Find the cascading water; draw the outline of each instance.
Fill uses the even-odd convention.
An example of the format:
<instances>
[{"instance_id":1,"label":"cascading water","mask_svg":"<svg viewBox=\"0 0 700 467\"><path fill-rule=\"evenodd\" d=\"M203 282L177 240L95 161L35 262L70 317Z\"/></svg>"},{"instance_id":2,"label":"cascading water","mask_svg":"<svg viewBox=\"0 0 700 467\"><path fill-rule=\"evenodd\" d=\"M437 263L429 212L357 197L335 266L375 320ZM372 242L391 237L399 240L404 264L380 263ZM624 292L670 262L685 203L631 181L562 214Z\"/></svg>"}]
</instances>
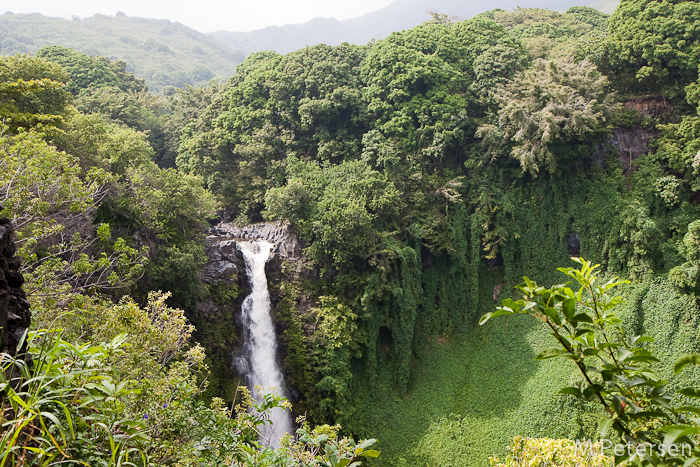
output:
<instances>
[{"instance_id":1,"label":"cascading water","mask_svg":"<svg viewBox=\"0 0 700 467\"><path fill-rule=\"evenodd\" d=\"M277 341L273 322L270 311L270 299L265 271L265 264L268 260L273 247L269 242L258 240L249 242L239 242L238 247L245 259L247 273L251 286L251 294L243 301L242 312L244 329L243 341L246 358L239 358L236 362L239 372L245 376L250 389L257 400L262 400L263 395L273 393L287 397L283 376L277 364ZM287 433L291 433L293 428L290 411L275 407L270 414L273 424L262 427L261 442L273 448L279 447L280 439ZM256 392L255 387L261 387L261 393Z\"/></svg>"}]
</instances>

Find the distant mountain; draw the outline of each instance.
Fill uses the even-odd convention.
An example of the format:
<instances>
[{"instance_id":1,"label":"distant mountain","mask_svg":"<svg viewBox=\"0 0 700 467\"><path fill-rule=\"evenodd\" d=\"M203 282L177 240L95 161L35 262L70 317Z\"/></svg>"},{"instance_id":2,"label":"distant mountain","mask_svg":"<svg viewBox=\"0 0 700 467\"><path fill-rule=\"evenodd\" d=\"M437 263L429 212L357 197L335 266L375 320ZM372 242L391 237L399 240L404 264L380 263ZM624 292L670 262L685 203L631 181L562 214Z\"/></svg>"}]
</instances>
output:
<instances>
[{"instance_id":1,"label":"distant mountain","mask_svg":"<svg viewBox=\"0 0 700 467\"><path fill-rule=\"evenodd\" d=\"M227 78L234 74L236 65L244 59L243 52L217 42L207 35L171 21L128 17L121 12L114 16L96 15L90 18L69 20L49 17L38 14L18 14L6 13L0 16L0 55L13 55L17 53L33 54L42 46L53 45L68 47L89 55L98 55L126 61L128 71L145 80L151 90L156 91L168 85L181 87L187 84L197 84L204 83L215 77Z\"/></svg>"},{"instance_id":2,"label":"distant mountain","mask_svg":"<svg viewBox=\"0 0 700 467\"><path fill-rule=\"evenodd\" d=\"M263 50L273 50L280 53L287 53L305 47L321 43L336 45L345 42L363 45L373 39L383 39L393 32L409 29L431 18L429 10L448 15L467 19L485 11L498 8L508 10L519 7L538 8L546 8L563 11L574 5L590 5L596 0L493 0L489 2L480 2L472 0L397 0L386 7L358 18L340 21L332 18L317 18L305 23L278 27L270 27L250 32L219 31L209 34L213 39L226 46L244 51L247 54ZM609 3L617 0L602 0L597 3Z\"/></svg>"},{"instance_id":3,"label":"distant mountain","mask_svg":"<svg viewBox=\"0 0 700 467\"><path fill-rule=\"evenodd\" d=\"M590 6L604 13L608 14L612 14L620 3L620 0L600 0Z\"/></svg>"}]
</instances>

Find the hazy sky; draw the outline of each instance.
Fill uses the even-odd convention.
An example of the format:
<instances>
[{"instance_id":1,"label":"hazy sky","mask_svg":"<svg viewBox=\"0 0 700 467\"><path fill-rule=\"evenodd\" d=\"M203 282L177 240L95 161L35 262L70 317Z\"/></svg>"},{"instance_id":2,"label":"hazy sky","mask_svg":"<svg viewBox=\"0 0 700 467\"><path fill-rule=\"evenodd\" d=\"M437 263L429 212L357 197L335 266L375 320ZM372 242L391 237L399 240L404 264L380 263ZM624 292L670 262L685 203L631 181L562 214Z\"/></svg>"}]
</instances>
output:
<instances>
[{"instance_id":1,"label":"hazy sky","mask_svg":"<svg viewBox=\"0 0 700 467\"><path fill-rule=\"evenodd\" d=\"M216 0L173 0L166 2L157 2L144 0L2 0L0 15L8 10L14 13L40 13L46 16L56 16L66 18L76 15L83 18L92 16L97 13L109 15L113 15L120 11L129 16L173 20L202 32L211 32L216 30L247 31L261 28L266 26L301 23L317 17L334 17L338 19L346 19L356 17L381 8L389 4L392 0Z\"/></svg>"}]
</instances>

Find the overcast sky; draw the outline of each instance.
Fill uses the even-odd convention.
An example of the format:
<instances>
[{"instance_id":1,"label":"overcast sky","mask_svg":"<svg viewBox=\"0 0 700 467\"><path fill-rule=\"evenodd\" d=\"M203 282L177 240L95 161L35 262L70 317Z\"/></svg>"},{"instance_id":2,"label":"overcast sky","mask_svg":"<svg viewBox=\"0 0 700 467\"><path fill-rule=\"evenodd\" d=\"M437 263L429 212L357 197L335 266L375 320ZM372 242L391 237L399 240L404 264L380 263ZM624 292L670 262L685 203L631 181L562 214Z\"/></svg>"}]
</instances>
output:
<instances>
[{"instance_id":1,"label":"overcast sky","mask_svg":"<svg viewBox=\"0 0 700 467\"><path fill-rule=\"evenodd\" d=\"M109 15L115 15L119 10L129 16L171 20L176 21L201 32L212 32L217 30L246 31L262 28L266 26L301 23L317 17L334 17L338 19L346 19L360 16L388 5L393 0L214 0L173 0L166 2L157 2L146 0L2 0L0 14L8 10L14 13L40 13L46 16L56 16L66 18L76 15L82 18L90 17L97 13Z\"/></svg>"}]
</instances>

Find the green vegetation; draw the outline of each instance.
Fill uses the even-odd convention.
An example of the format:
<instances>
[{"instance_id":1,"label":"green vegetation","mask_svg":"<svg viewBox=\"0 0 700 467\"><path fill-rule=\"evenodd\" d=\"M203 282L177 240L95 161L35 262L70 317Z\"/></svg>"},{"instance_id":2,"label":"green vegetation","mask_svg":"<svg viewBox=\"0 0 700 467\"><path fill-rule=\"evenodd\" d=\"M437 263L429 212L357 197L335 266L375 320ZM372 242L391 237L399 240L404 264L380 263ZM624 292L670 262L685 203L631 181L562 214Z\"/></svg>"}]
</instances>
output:
<instances>
[{"instance_id":1,"label":"green vegetation","mask_svg":"<svg viewBox=\"0 0 700 467\"><path fill-rule=\"evenodd\" d=\"M625 330L615 310L623 301L622 297L612 295L616 288L627 282L613 278L604 283L595 273L599 266L577 257L580 268L560 268L559 270L576 281L580 287L576 292L569 287L571 282L549 288L542 287L527 277L516 288L523 293L523 298L518 300L505 299L495 312L488 313L481 318L480 325L497 316L519 314L526 314L534 317L548 326L558 345L546 349L537 356L538 360L561 358L572 360L584 378L573 386L562 388L559 393L601 405L607 416L600 421L600 436L606 438L612 427L620 439L632 447L615 453L615 462L635 461L643 465L686 465L700 459L695 437L700 431L694 415L700 412L696 405L677 407L672 406L672 395L666 391L666 382L655 375L651 365L661 361L643 344L654 341L650 336L632 334ZM689 364L700 364L700 354L686 354L674 363L674 372L679 373ZM700 398L700 391L694 387L684 387L677 392L689 398ZM690 448L681 457L670 448L681 442Z\"/></svg>"},{"instance_id":2,"label":"green vegetation","mask_svg":"<svg viewBox=\"0 0 700 467\"><path fill-rule=\"evenodd\" d=\"M576 250L604 264L606 271L633 277L641 284L628 293L659 303L658 293L692 311L698 308L693 296L695 261L691 252L678 247L699 212L694 196L695 121L681 92L673 93L661 83L654 90L673 102L681 120L663 112L643 116L618 104L649 84L633 70L645 64L612 60L619 49L638 46L626 33L625 2L608 27L608 16L580 6L561 14L544 10L493 11L459 24L436 20L364 47L312 47L283 56L271 53L252 54L202 115L183 130L178 167L201 175L238 215L289 221L307 246L306 252L320 272L320 281L297 285L320 304L310 317L298 316L300 328L334 315L330 310L344 310L343 337L330 340L307 335L303 347L296 340L287 367L304 368L311 360L316 385L304 393L306 403L323 420L340 422L352 432L376 435L384 446L385 464L456 465L485 463L489 454L501 453L512 436L593 437L596 422L583 405L565 402L543 390L574 376L559 366L532 369L525 356L541 352L547 336L512 324L501 339L530 336L522 357L512 356L519 378L489 382L491 393L510 386L519 390L500 403L478 396L486 391L473 380L505 352L492 343L500 333L472 329L473 323L527 273L540 281L555 280L551 272ZM624 170L609 137L623 123L623 131L662 131L650 151ZM698 342L689 338L671 344L669 352L698 350ZM675 59L691 70L693 39ZM647 327L648 303L642 300L637 319L632 312L628 319ZM691 98L697 74L687 73L680 84ZM309 372L294 373L292 383L309 389ZM677 293L665 277L674 267L676 283L686 288ZM686 15L681 22L692 35L693 18ZM693 2L677 2L679 13ZM481 415L480 404L495 410ZM436 340L453 343L444 349Z\"/></svg>"},{"instance_id":3,"label":"green vegetation","mask_svg":"<svg viewBox=\"0 0 700 467\"><path fill-rule=\"evenodd\" d=\"M149 291L164 287L174 292L174 300L194 308L203 288L197 276L204 263L202 233L217 204L200 177L157 166L145 134L127 126L126 122L98 114L83 114L73 107L65 82L90 91L128 81L143 91L143 86L131 76L107 71L114 63L103 60L102 76L112 80L80 81L87 71L80 66L95 60L68 50L52 50L54 58L73 58L67 73L50 61L21 55L0 60L3 114L0 126L0 192L4 213L16 224L18 255L23 261L24 286L33 310L33 330L27 337L27 355L0 354L0 466L65 464L98 466L213 465L346 467L380 454L370 448L375 440L356 442L351 438L338 436L339 426L300 427L297 438L287 440L278 452L260 446L260 426L269 422L269 409L289 404L271 395L256 404L245 387L228 402L218 398L203 402L209 372L204 349L190 340L194 329L182 310L166 305L171 293ZM147 241L152 246L138 249L135 240ZM140 298L142 305L127 295L128 291Z\"/></svg>"},{"instance_id":4,"label":"green vegetation","mask_svg":"<svg viewBox=\"0 0 700 467\"><path fill-rule=\"evenodd\" d=\"M697 80L698 69L693 63L699 52L698 39L700 35L700 28L697 23L700 13L700 6L694 2L681 2L664 0L644 1L623 1L610 18L611 39L608 57L610 67L618 77L623 87L636 79L636 84L628 84L633 89L647 91L652 89L670 97L683 99L684 95L684 88Z\"/></svg>"},{"instance_id":5,"label":"green vegetation","mask_svg":"<svg viewBox=\"0 0 700 467\"><path fill-rule=\"evenodd\" d=\"M98 316L136 316L137 310L166 307L161 289L190 319L207 347L212 371L210 391L190 390L189 400L212 399L214 413L240 396L230 369L230 345L237 340L232 301L239 299L238 287L202 284L198 276L205 262L203 233L217 211L237 223L265 220L288 222L306 253L294 269L280 258L276 313L288 382L299 399L294 405L314 423L343 426L307 431L287 453L353 457L343 435L377 438L383 455L369 465L484 466L517 438L507 466L540 456L570 456L571 440L597 437L598 421L633 443L695 437L696 421L678 408L688 401L661 397L661 389L691 397L698 367L675 374L672 364L684 355L699 353L700 281L700 133L696 2L623 0L612 18L584 6L559 13L538 9L496 10L459 23L441 17L367 45L314 46L285 55L268 52L251 54L228 82L181 90L166 98L149 95L122 63L57 47L43 48L36 57L17 56L0 60L0 109L6 117L1 135L4 203L16 221L32 304L40 327L62 326L69 342L100 344L116 336L101 337ZM555 269L582 255L601 265L600 276L630 279L620 290L624 303L613 300L598 319L599 306L561 286L541 290L529 282L518 289L529 297L521 303L510 292L525 274L538 283L558 284L564 280ZM541 306L554 296L556 307L544 306L538 316L551 326L548 330L513 315L479 328L478 319L495 307L514 315L529 303ZM593 341L613 330L628 336L650 335L655 342ZM178 448L198 442L163 432L158 450L177 437ZM535 361L535 355L560 356L550 348L560 342L568 358ZM188 359L183 355L161 365L163 374ZM590 271L565 270L587 285ZM127 320L120 330L131 334L140 320ZM261 451L250 462L279 462ZM136 441L125 448L130 454L142 449ZM199 309L204 300L219 311Z\"/></svg>"},{"instance_id":6,"label":"green vegetation","mask_svg":"<svg viewBox=\"0 0 700 467\"><path fill-rule=\"evenodd\" d=\"M268 422L266 410L279 406L280 401L271 397L256 405L245 391L242 404L229 408L219 399L206 406L196 399L199 390L195 373L202 370L202 348L192 348L182 356L180 346L189 330L176 326L185 322L180 310L164 309L160 298L147 315L132 306L145 326L136 347L136 352L125 334L119 334L108 343L76 346L49 332L31 333L29 350L34 359L31 369L25 362L3 354L0 388L8 402L4 404L1 419L5 428L0 438L0 465L35 465L48 466L64 463L95 466L180 465L298 467L302 466L341 467L359 464L358 459L378 457L379 451L368 449L376 441L368 440L356 443L350 438L338 438L338 427L322 426L312 430L305 424L299 430L298 440L289 441L277 452L259 446L257 439L259 427ZM170 361L183 356L183 361ZM15 374L11 381L4 377ZM148 344L144 350L138 343Z\"/></svg>"},{"instance_id":7,"label":"green vegetation","mask_svg":"<svg viewBox=\"0 0 700 467\"><path fill-rule=\"evenodd\" d=\"M97 15L90 18L69 20L42 16L38 14L5 14L0 15L0 55L33 54L43 47L52 46L68 47L90 56L102 56L113 60L117 59L125 63L127 72L135 74L145 81L151 91L159 91L167 88L206 84L213 78L225 79L234 73L236 66L244 57L242 52L219 44L204 34L168 20L156 20L131 17L119 13L115 16ZM83 72L87 75L101 73L100 66L93 69L85 67ZM90 83L100 83L99 79Z\"/></svg>"}]
</instances>

